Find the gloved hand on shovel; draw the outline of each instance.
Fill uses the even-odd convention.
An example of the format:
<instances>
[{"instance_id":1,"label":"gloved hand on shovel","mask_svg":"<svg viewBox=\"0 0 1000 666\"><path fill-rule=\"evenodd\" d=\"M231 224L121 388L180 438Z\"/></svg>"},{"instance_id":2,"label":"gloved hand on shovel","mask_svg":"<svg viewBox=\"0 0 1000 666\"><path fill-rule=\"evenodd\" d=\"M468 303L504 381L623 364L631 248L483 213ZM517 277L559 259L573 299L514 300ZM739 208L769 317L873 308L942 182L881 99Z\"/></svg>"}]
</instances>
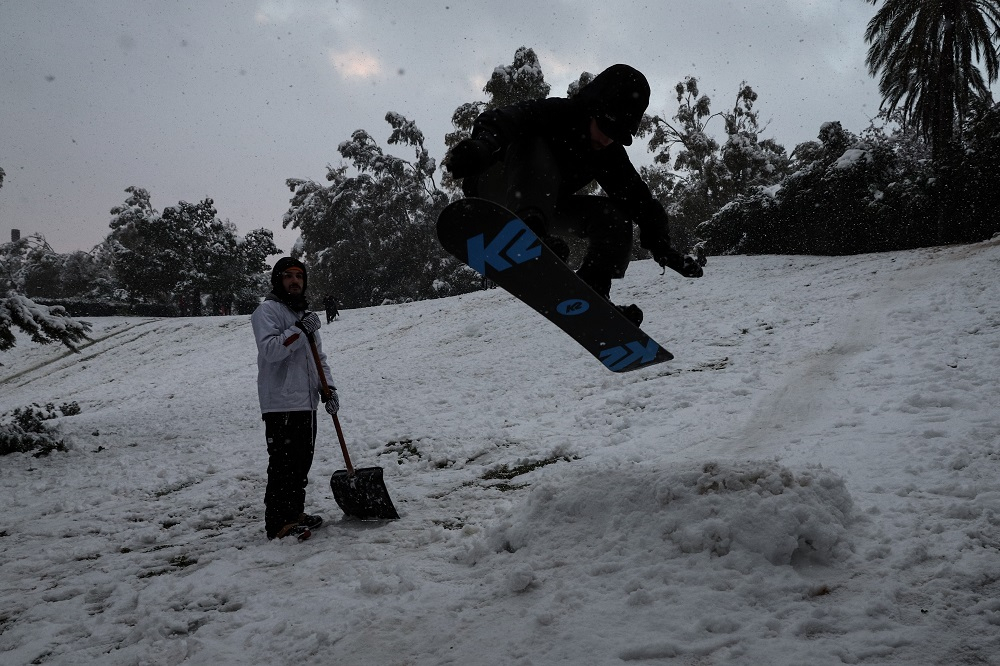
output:
<instances>
[{"instance_id":1,"label":"gloved hand on shovel","mask_svg":"<svg viewBox=\"0 0 1000 666\"><path fill-rule=\"evenodd\" d=\"M314 312L306 312L300 321L296 321L294 325L304 332L309 335L320 329L321 325L318 315Z\"/></svg>"},{"instance_id":2,"label":"gloved hand on shovel","mask_svg":"<svg viewBox=\"0 0 1000 666\"><path fill-rule=\"evenodd\" d=\"M340 404L338 395L335 387L331 387L321 394L321 399L325 406L326 412L332 416L334 416L338 413Z\"/></svg>"}]
</instances>

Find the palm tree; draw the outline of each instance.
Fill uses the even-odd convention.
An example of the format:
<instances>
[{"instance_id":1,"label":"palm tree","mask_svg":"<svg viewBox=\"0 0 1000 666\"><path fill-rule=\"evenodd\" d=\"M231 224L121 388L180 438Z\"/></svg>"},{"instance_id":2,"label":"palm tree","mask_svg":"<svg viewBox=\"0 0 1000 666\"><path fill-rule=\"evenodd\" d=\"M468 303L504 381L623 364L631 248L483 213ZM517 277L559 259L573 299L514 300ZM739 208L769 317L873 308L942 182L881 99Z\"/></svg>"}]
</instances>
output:
<instances>
[{"instance_id":1,"label":"palm tree","mask_svg":"<svg viewBox=\"0 0 1000 666\"><path fill-rule=\"evenodd\" d=\"M1000 57L994 44L1000 40L1000 0L884 0L884 4L868 24L865 37L870 46L867 57L869 72L873 77L881 70L879 88L888 111L902 110L904 122L910 123L929 141L935 158L943 156L953 143L956 125L964 121L975 99L990 96L988 85L996 81L1000 72ZM985 66L986 78L979 66L980 60ZM865 0L874 5L878 0Z\"/></svg>"}]
</instances>

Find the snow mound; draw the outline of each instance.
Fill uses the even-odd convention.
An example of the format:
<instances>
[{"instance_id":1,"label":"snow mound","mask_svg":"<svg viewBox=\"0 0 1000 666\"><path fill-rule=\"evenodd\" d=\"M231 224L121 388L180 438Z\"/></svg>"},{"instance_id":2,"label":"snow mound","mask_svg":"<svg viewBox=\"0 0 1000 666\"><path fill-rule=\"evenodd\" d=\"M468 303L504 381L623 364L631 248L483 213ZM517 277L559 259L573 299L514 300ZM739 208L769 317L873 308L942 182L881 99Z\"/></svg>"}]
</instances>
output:
<instances>
[{"instance_id":1,"label":"snow mound","mask_svg":"<svg viewBox=\"0 0 1000 666\"><path fill-rule=\"evenodd\" d=\"M673 465L658 469L639 465L623 465L606 470L583 470L537 484L525 502L511 509L510 515L486 531L482 541L469 552L471 564L492 553L506 552L529 558L599 559L615 553L632 553L631 563L641 565L700 554L729 559L728 566L748 570L764 565L830 564L848 558L854 550L847 536L854 505L842 478L819 466L796 471L772 462L752 461L739 463L708 462L692 467Z\"/></svg>"}]
</instances>

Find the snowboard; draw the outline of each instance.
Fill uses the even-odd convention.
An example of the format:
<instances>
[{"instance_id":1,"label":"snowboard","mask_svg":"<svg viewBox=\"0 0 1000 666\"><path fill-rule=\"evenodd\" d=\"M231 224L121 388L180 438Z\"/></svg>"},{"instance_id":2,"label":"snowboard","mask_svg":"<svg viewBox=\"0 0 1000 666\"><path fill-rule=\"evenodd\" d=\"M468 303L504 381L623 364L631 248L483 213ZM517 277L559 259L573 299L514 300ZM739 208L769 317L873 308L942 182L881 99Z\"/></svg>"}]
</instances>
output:
<instances>
[{"instance_id":1,"label":"snowboard","mask_svg":"<svg viewBox=\"0 0 1000 666\"><path fill-rule=\"evenodd\" d=\"M451 254L538 312L565 332L613 372L626 372L671 360L674 356L631 322L610 302L601 296L577 276L575 272L555 255L523 221L504 207L484 199L466 198L452 203L443 210L437 221L437 233L442 246Z\"/></svg>"}]
</instances>

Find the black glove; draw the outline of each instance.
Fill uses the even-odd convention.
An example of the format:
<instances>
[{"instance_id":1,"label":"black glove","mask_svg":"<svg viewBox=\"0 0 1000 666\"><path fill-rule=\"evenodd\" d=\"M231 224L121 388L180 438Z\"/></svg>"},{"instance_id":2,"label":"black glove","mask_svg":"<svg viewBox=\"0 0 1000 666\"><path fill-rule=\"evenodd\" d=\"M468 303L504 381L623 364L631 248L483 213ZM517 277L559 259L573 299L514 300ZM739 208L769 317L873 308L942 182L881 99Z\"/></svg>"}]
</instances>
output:
<instances>
[{"instance_id":1,"label":"black glove","mask_svg":"<svg viewBox=\"0 0 1000 666\"><path fill-rule=\"evenodd\" d=\"M321 323L317 314L313 312L306 312L304 316L299 321L295 322L295 326L299 328L308 335L310 335L321 328Z\"/></svg>"},{"instance_id":2,"label":"black glove","mask_svg":"<svg viewBox=\"0 0 1000 666\"><path fill-rule=\"evenodd\" d=\"M321 395L322 402L325 403L325 411L332 416L334 416L338 413L340 404L338 395L335 387L330 387L329 390Z\"/></svg>"},{"instance_id":3,"label":"black glove","mask_svg":"<svg viewBox=\"0 0 1000 666\"><path fill-rule=\"evenodd\" d=\"M673 255L679 255L673 248L668 236L663 232L655 229L650 225L645 226L640 226L640 246L649 251L660 265L666 265L661 258L664 259Z\"/></svg>"},{"instance_id":4,"label":"black glove","mask_svg":"<svg viewBox=\"0 0 1000 666\"><path fill-rule=\"evenodd\" d=\"M702 277L704 273L703 269L698 260L691 256L684 256L672 249L669 253L660 256L654 255L654 259L661 265L669 268L688 278L698 278Z\"/></svg>"},{"instance_id":5,"label":"black glove","mask_svg":"<svg viewBox=\"0 0 1000 666\"><path fill-rule=\"evenodd\" d=\"M499 148L495 142L484 138L470 138L460 142L453 147L444 162L453 178L464 178L471 175L476 175L484 171L493 161L493 157Z\"/></svg>"}]
</instances>

